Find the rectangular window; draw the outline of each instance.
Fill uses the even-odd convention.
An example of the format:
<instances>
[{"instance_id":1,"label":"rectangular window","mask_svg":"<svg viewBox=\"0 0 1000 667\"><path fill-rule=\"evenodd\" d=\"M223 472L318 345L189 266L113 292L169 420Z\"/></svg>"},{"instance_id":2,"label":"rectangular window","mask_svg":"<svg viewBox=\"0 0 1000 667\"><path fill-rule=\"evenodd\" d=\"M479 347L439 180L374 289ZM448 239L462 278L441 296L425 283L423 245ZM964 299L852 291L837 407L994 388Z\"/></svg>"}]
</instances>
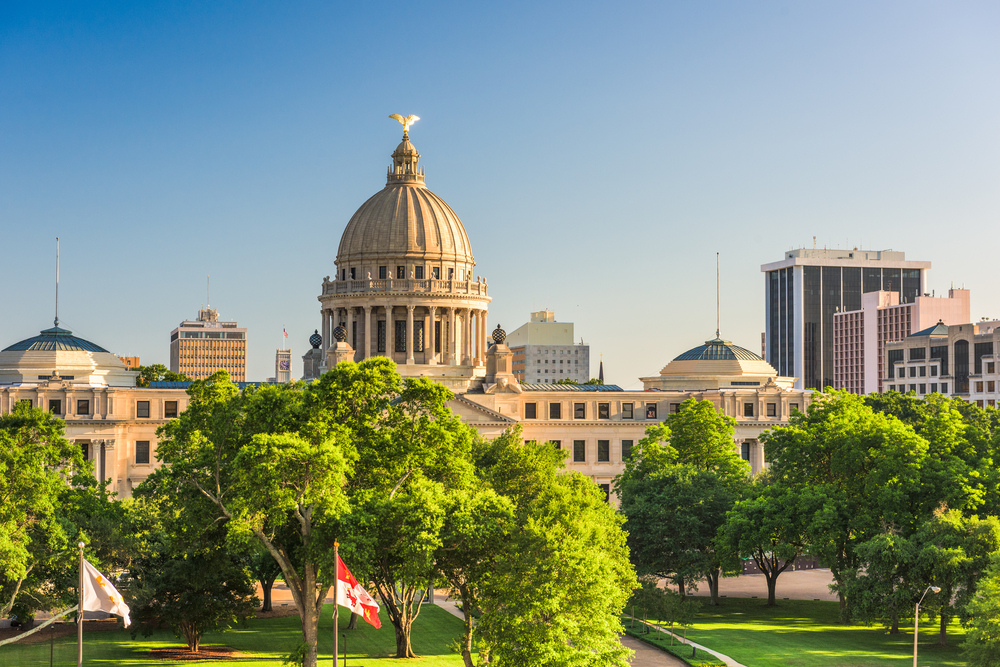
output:
<instances>
[{"instance_id":1,"label":"rectangular window","mask_svg":"<svg viewBox=\"0 0 1000 667\"><path fill-rule=\"evenodd\" d=\"M396 269L396 278L399 279L405 279L405 266L397 266Z\"/></svg>"},{"instance_id":2,"label":"rectangular window","mask_svg":"<svg viewBox=\"0 0 1000 667\"><path fill-rule=\"evenodd\" d=\"M406 321L395 321L394 348L394 352L406 352Z\"/></svg>"},{"instance_id":3,"label":"rectangular window","mask_svg":"<svg viewBox=\"0 0 1000 667\"><path fill-rule=\"evenodd\" d=\"M977 381L975 384L976 392L978 393L982 393L984 389L984 383L981 381Z\"/></svg>"},{"instance_id":4,"label":"rectangular window","mask_svg":"<svg viewBox=\"0 0 1000 667\"><path fill-rule=\"evenodd\" d=\"M634 403L622 403L622 419L633 419L633 413Z\"/></svg>"},{"instance_id":5,"label":"rectangular window","mask_svg":"<svg viewBox=\"0 0 1000 667\"><path fill-rule=\"evenodd\" d=\"M941 393L943 394L947 394L948 392L948 383L941 383Z\"/></svg>"},{"instance_id":6,"label":"rectangular window","mask_svg":"<svg viewBox=\"0 0 1000 667\"><path fill-rule=\"evenodd\" d=\"M440 267L432 267L432 278L436 280L440 280Z\"/></svg>"},{"instance_id":7,"label":"rectangular window","mask_svg":"<svg viewBox=\"0 0 1000 667\"><path fill-rule=\"evenodd\" d=\"M894 385L889 385L887 390L891 392L896 390L896 386Z\"/></svg>"},{"instance_id":8,"label":"rectangular window","mask_svg":"<svg viewBox=\"0 0 1000 667\"><path fill-rule=\"evenodd\" d=\"M935 378L938 374L938 367L936 366L931 366L930 369L930 375Z\"/></svg>"},{"instance_id":9,"label":"rectangular window","mask_svg":"<svg viewBox=\"0 0 1000 667\"><path fill-rule=\"evenodd\" d=\"M609 403L598 403L598 419L610 419L610 412Z\"/></svg>"},{"instance_id":10,"label":"rectangular window","mask_svg":"<svg viewBox=\"0 0 1000 667\"><path fill-rule=\"evenodd\" d=\"M680 403L671 403L670 406L670 412L671 414L675 414L679 412Z\"/></svg>"},{"instance_id":11,"label":"rectangular window","mask_svg":"<svg viewBox=\"0 0 1000 667\"><path fill-rule=\"evenodd\" d=\"M910 367L909 370L909 377L914 378L912 377L916 377L916 367Z\"/></svg>"},{"instance_id":12,"label":"rectangular window","mask_svg":"<svg viewBox=\"0 0 1000 667\"><path fill-rule=\"evenodd\" d=\"M995 373L995 362L987 362L987 373L991 374Z\"/></svg>"},{"instance_id":13,"label":"rectangular window","mask_svg":"<svg viewBox=\"0 0 1000 667\"><path fill-rule=\"evenodd\" d=\"M453 280L454 278L454 268L449 268L448 271L448 280Z\"/></svg>"},{"instance_id":14,"label":"rectangular window","mask_svg":"<svg viewBox=\"0 0 1000 667\"><path fill-rule=\"evenodd\" d=\"M62 414L61 400L49 400L49 412L55 414Z\"/></svg>"},{"instance_id":15,"label":"rectangular window","mask_svg":"<svg viewBox=\"0 0 1000 667\"><path fill-rule=\"evenodd\" d=\"M136 441L136 464L150 464L150 445L149 441Z\"/></svg>"},{"instance_id":16,"label":"rectangular window","mask_svg":"<svg viewBox=\"0 0 1000 667\"><path fill-rule=\"evenodd\" d=\"M926 348L912 348L908 351L910 352L909 357L910 361L916 361L925 359L926 352Z\"/></svg>"},{"instance_id":17,"label":"rectangular window","mask_svg":"<svg viewBox=\"0 0 1000 667\"><path fill-rule=\"evenodd\" d=\"M657 404L653 403L649 403L645 405L646 413L646 419L657 420Z\"/></svg>"},{"instance_id":18,"label":"rectangular window","mask_svg":"<svg viewBox=\"0 0 1000 667\"><path fill-rule=\"evenodd\" d=\"M561 419L561 403L549 403L549 419Z\"/></svg>"},{"instance_id":19,"label":"rectangular window","mask_svg":"<svg viewBox=\"0 0 1000 667\"><path fill-rule=\"evenodd\" d=\"M776 403L767 403L766 406L766 415L769 417L777 417L776 410Z\"/></svg>"},{"instance_id":20,"label":"rectangular window","mask_svg":"<svg viewBox=\"0 0 1000 667\"><path fill-rule=\"evenodd\" d=\"M550 442L552 442L554 449L559 450L561 449L561 441L557 440L554 440Z\"/></svg>"},{"instance_id":21,"label":"rectangular window","mask_svg":"<svg viewBox=\"0 0 1000 667\"><path fill-rule=\"evenodd\" d=\"M585 440L574 440L574 462L586 462L585 453Z\"/></svg>"},{"instance_id":22,"label":"rectangular window","mask_svg":"<svg viewBox=\"0 0 1000 667\"><path fill-rule=\"evenodd\" d=\"M938 389L938 387L937 383L931 383L930 385L930 389L931 393L937 393Z\"/></svg>"},{"instance_id":23,"label":"rectangular window","mask_svg":"<svg viewBox=\"0 0 1000 667\"><path fill-rule=\"evenodd\" d=\"M76 415L90 415L90 401L87 399L81 399L77 401L77 406Z\"/></svg>"},{"instance_id":24,"label":"rectangular window","mask_svg":"<svg viewBox=\"0 0 1000 667\"><path fill-rule=\"evenodd\" d=\"M346 281L346 268L344 269L342 269L341 279L342 281Z\"/></svg>"},{"instance_id":25,"label":"rectangular window","mask_svg":"<svg viewBox=\"0 0 1000 667\"><path fill-rule=\"evenodd\" d=\"M525 419L536 419L537 412L536 403L525 403Z\"/></svg>"},{"instance_id":26,"label":"rectangular window","mask_svg":"<svg viewBox=\"0 0 1000 667\"><path fill-rule=\"evenodd\" d=\"M350 271L350 276L352 280L356 280L356 268L351 266Z\"/></svg>"},{"instance_id":27,"label":"rectangular window","mask_svg":"<svg viewBox=\"0 0 1000 667\"><path fill-rule=\"evenodd\" d=\"M87 461L91 460L90 457L90 443L88 442L81 443L81 448L84 460Z\"/></svg>"},{"instance_id":28,"label":"rectangular window","mask_svg":"<svg viewBox=\"0 0 1000 667\"><path fill-rule=\"evenodd\" d=\"M994 393L995 391L995 381L987 381L987 392L990 393Z\"/></svg>"},{"instance_id":29,"label":"rectangular window","mask_svg":"<svg viewBox=\"0 0 1000 667\"><path fill-rule=\"evenodd\" d=\"M164 401L164 418L177 418L178 401Z\"/></svg>"},{"instance_id":30,"label":"rectangular window","mask_svg":"<svg viewBox=\"0 0 1000 667\"><path fill-rule=\"evenodd\" d=\"M380 353L385 353L387 344L386 339L387 335L386 320L377 320L377 351Z\"/></svg>"},{"instance_id":31,"label":"rectangular window","mask_svg":"<svg viewBox=\"0 0 1000 667\"><path fill-rule=\"evenodd\" d=\"M916 391L917 384L910 384L909 387L909 391L914 392Z\"/></svg>"},{"instance_id":32,"label":"rectangular window","mask_svg":"<svg viewBox=\"0 0 1000 667\"><path fill-rule=\"evenodd\" d=\"M795 413L799 411L799 404L797 403L789 403L790 413Z\"/></svg>"},{"instance_id":33,"label":"rectangular window","mask_svg":"<svg viewBox=\"0 0 1000 667\"><path fill-rule=\"evenodd\" d=\"M442 321L436 321L433 323L434 333L434 353L441 353L441 337Z\"/></svg>"},{"instance_id":34,"label":"rectangular window","mask_svg":"<svg viewBox=\"0 0 1000 667\"><path fill-rule=\"evenodd\" d=\"M886 356L888 367L888 379L894 379L895 375L895 367L897 362L903 361L904 350L900 349L886 350ZM900 368L900 377L905 377L905 369Z\"/></svg>"},{"instance_id":35,"label":"rectangular window","mask_svg":"<svg viewBox=\"0 0 1000 667\"><path fill-rule=\"evenodd\" d=\"M604 495L604 499L606 503L610 502L610 484L600 484L599 486Z\"/></svg>"},{"instance_id":36,"label":"rectangular window","mask_svg":"<svg viewBox=\"0 0 1000 667\"><path fill-rule=\"evenodd\" d=\"M137 401L136 406L136 418L149 418L149 401Z\"/></svg>"},{"instance_id":37,"label":"rectangular window","mask_svg":"<svg viewBox=\"0 0 1000 667\"><path fill-rule=\"evenodd\" d=\"M622 440L621 444L622 452L622 460L624 461L628 460L631 456L634 442L633 440Z\"/></svg>"},{"instance_id":38,"label":"rectangular window","mask_svg":"<svg viewBox=\"0 0 1000 667\"><path fill-rule=\"evenodd\" d=\"M754 403L744 403L743 416L746 417L754 417Z\"/></svg>"},{"instance_id":39,"label":"rectangular window","mask_svg":"<svg viewBox=\"0 0 1000 667\"><path fill-rule=\"evenodd\" d=\"M742 442L741 445L741 456L742 460L750 462L750 442Z\"/></svg>"},{"instance_id":40,"label":"rectangular window","mask_svg":"<svg viewBox=\"0 0 1000 667\"><path fill-rule=\"evenodd\" d=\"M424 267L422 266L416 266L415 269L415 279L421 279L421 281L424 277Z\"/></svg>"},{"instance_id":41,"label":"rectangular window","mask_svg":"<svg viewBox=\"0 0 1000 667\"><path fill-rule=\"evenodd\" d=\"M586 417L585 403L574 403L574 419L585 419Z\"/></svg>"},{"instance_id":42,"label":"rectangular window","mask_svg":"<svg viewBox=\"0 0 1000 667\"><path fill-rule=\"evenodd\" d=\"M926 367L924 366L920 366L919 369L919 374L918 372L919 377L925 377L926 375Z\"/></svg>"},{"instance_id":43,"label":"rectangular window","mask_svg":"<svg viewBox=\"0 0 1000 667\"><path fill-rule=\"evenodd\" d=\"M424 321L414 321L414 335L413 348L414 352L424 352Z\"/></svg>"},{"instance_id":44,"label":"rectangular window","mask_svg":"<svg viewBox=\"0 0 1000 667\"><path fill-rule=\"evenodd\" d=\"M598 462L610 462L610 440L598 440L598 447L597 458Z\"/></svg>"},{"instance_id":45,"label":"rectangular window","mask_svg":"<svg viewBox=\"0 0 1000 667\"><path fill-rule=\"evenodd\" d=\"M920 384L919 387L919 393L922 394L926 394L926 384Z\"/></svg>"},{"instance_id":46,"label":"rectangular window","mask_svg":"<svg viewBox=\"0 0 1000 667\"><path fill-rule=\"evenodd\" d=\"M388 279L387 278L387 266L379 266L378 271L378 278L382 280Z\"/></svg>"}]
</instances>

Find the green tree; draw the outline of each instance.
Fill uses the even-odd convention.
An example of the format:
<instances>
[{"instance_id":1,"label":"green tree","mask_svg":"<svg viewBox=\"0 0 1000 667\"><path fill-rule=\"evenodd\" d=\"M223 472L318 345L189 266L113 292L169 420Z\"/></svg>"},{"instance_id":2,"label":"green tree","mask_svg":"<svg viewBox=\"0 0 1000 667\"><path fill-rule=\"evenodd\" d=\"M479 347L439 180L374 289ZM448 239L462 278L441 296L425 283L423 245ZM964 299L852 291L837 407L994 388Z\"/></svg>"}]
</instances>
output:
<instances>
[{"instance_id":1,"label":"green tree","mask_svg":"<svg viewBox=\"0 0 1000 667\"><path fill-rule=\"evenodd\" d=\"M991 565L986 575L980 582L977 590L967 607L970 625L963 647L963 651L969 667L992 667L1000 663L1000 554L993 556Z\"/></svg>"},{"instance_id":2,"label":"green tree","mask_svg":"<svg viewBox=\"0 0 1000 667\"><path fill-rule=\"evenodd\" d=\"M141 387L148 387L151 382L159 382L163 381L170 382L189 382L193 379L183 374L170 371L167 367L162 364L153 364L155 365L139 366L134 368L134 370L140 372L136 379L136 386Z\"/></svg>"},{"instance_id":3,"label":"green tree","mask_svg":"<svg viewBox=\"0 0 1000 667\"><path fill-rule=\"evenodd\" d=\"M791 566L807 547L804 523L800 520L814 511L816 500L806 492L793 493L779 485L774 485L768 475L764 474L757 477L747 488L743 496L728 513L716 537L716 547L729 570L740 569L739 558L752 558L766 579L768 591L768 606L776 605L776 583L779 575Z\"/></svg>"},{"instance_id":4,"label":"green tree","mask_svg":"<svg viewBox=\"0 0 1000 667\"><path fill-rule=\"evenodd\" d=\"M73 565L73 555L70 541L74 536L71 524L60 519L60 500L70 495L70 481L83 482L82 472L86 471L80 447L65 440L63 422L41 409L20 402L11 413L0 416L0 492L0 618L9 615L12 610L22 615L33 615L34 609L50 607L65 601L47 583Z\"/></svg>"},{"instance_id":5,"label":"green tree","mask_svg":"<svg viewBox=\"0 0 1000 667\"><path fill-rule=\"evenodd\" d=\"M913 569L916 561L916 551L912 541L892 531L885 531L856 546L856 555L860 566L857 570L850 569L845 572L845 592L850 618L869 623L880 621L889 629L890 634L898 634L901 619L908 618L924 588L915 589Z\"/></svg>"},{"instance_id":6,"label":"green tree","mask_svg":"<svg viewBox=\"0 0 1000 667\"><path fill-rule=\"evenodd\" d=\"M620 520L593 481L563 468L564 453L547 444L522 443L521 428L513 428L494 440L479 443L473 453L479 477L514 505L514 527L505 550L498 553L494 570L480 587L480 616L477 628L481 662L486 659L513 666L548 664L571 665L625 665L626 650L620 645L621 614L637 580L630 562Z\"/></svg>"},{"instance_id":7,"label":"green tree","mask_svg":"<svg viewBox=\"0 0 1000 667\"><path fill-rule=\"evenodd\" d=\"M256 548L251 555L249 561L249 567L251 575L261 585L262 599L261 612L269 612L273 611L272 602L272 588L275 581L281 573L281 568L271 555L262 548Z\"/></svg>"},{"instance_id":8,"label":"green tree","mask_svg":"<svg viewBox=\"0 0 1000 667\"><path fill-rule=\"evenodd\" d=\"M831 569L840 598L842 612L847 615L846 578L849 570L858 570L857 546L883 532L887 525L905 535L911 535L919 524L926 501L922 495L922 467L927 459L928 442L895 417L874 412L860 397L842 391L819 396L805 413L800 412L793 415L788 426L776 428L761 435L774 482L794 494L809 494L815 499L814 510L804 518L810 551Z\"/></svg>"}]
</instances>

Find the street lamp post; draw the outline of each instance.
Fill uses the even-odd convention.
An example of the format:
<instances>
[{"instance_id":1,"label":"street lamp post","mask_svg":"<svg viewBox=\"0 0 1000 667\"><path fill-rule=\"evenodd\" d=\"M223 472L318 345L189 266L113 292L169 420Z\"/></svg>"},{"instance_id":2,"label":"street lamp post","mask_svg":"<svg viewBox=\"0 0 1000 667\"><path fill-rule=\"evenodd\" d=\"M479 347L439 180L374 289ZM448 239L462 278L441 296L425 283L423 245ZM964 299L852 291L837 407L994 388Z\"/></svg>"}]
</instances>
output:
<instances>
[{"instance_id":1,"label":"street lamp post","mask_svg":"<svg viewBox=\"0 0 1000 667\"><path fill-rule=\"evenodd\" d=\"M940 592L941 588L931 585L926 588L916 606L915 611L914 636L913 659L913 667L917 667L918 636L919 614L920 605L929 590L935 593Z\"/></svg>"}]
</instances>

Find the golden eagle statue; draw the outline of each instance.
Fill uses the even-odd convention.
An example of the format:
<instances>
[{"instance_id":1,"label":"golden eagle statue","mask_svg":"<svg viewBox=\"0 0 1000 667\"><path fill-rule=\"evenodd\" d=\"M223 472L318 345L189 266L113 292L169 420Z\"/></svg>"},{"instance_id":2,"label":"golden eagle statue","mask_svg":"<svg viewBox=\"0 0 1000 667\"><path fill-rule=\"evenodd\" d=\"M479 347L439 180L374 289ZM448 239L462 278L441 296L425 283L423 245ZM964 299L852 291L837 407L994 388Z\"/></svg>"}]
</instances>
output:
<instances>
[{"instance_id":1,"label":"golden eagle statue","mask_svg":"<svg viewBox=\"0 0 1000 667\"><path fill-rule=\"evenodd\" d=\"M419 117L415 115L403 116L399 114L393 114L388 117L396 120L403 125L404 129L404 134L408 134L408 130L410 125L419 120Z\"/></svg>"}]
</instances>

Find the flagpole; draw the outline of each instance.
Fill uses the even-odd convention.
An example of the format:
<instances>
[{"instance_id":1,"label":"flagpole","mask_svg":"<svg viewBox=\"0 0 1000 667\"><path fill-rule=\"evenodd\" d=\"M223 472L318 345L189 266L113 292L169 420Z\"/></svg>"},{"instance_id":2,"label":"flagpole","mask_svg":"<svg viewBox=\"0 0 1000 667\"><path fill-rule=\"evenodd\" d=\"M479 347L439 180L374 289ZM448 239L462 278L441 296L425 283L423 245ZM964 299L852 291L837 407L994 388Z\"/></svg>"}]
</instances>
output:
<instances>
[{"instance_id":1,"label":"flagpole","mask_svg":"<svg viewBox=\"0 0 1000 667\"><path fill-rule=\"evenodd\" d=\"M333 597L334 601L333 626L333 667L337 667L338 663L338 644L339 620L338 616L339 608L338 600L339 592L339 542L334 542L334 570L335 574L334 581L334 593Z\"/></svg>"},{"instance_id":2,"label":"flagpole","mask_svg":"<svg viewBox=\"0 0 1000 667\"><path fill-rule=\"evenodd\" d=\"M77 667L82 667L83 663L83 619L84 597L84 572L83 559L84 561L83 550L86 543L82 542L78 542L79 554L78 598L77 622L78 620L78 636Z\"/></svg>"}]
</instances>

